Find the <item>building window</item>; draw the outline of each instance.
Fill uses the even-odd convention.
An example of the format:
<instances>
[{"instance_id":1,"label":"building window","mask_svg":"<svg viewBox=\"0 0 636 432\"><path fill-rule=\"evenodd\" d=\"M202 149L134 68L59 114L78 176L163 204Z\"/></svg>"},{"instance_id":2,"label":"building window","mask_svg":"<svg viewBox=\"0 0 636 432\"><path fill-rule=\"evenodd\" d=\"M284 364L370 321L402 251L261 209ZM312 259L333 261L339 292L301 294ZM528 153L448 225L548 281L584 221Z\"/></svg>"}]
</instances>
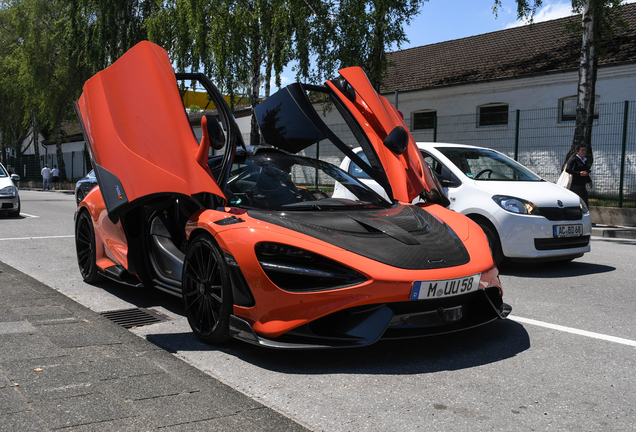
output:
<instances>
[{"instance_id":1,"label":"building window","mask_svg":"<svg viewBox=\"0 0 636 432\"><path fill-rule=\"evenodd\" d=\"M437 110L426 110L413 113L413 130L417 130L432 129L435 127L435 120L437 116Z\"/></svg>"},{"instance_id":2,"label":"building window","mask_svg":"<svg viewBox=\"0 0 636 432\"><path fill-rule=\"evenodd\" d=\"M508 114L509 108L508 104L489 104L478 107L478 126L483 126L508 125Z\"/></svg>"},{"instance_id":3,"label":"building window","mask_svg":"<svg viewBox=\"0 0 636 432\"><path fill-rule=\"evenodd\" d=\"M559 121L562 122L572 121L576 121L577 96L570 96L559 100ZM598 113L598 101L599 97L597 94L595 97L594 112L593 119L595 120L599 118Z\"/></svg>"}]
</instances>

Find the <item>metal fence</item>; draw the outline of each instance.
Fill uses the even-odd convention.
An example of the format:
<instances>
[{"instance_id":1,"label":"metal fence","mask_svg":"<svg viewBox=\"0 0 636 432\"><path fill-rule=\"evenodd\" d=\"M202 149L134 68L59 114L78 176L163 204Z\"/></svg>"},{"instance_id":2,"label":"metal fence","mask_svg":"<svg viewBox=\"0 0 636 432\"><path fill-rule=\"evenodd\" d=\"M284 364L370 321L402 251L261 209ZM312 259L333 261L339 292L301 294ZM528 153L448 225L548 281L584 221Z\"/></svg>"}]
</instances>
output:
<instances>
[{"instance_id":1,"label":"metal fence","mask_svg":"<svg viewBox=\"0 0 636 432\"><path fill-rule=\"evenodd\" d=\"M574 135L574 121L563 121L558 108L509 111L507 124L486 126L479 126L479 118L477 114L436 117L433 126L429 129L411 131L416 141L441 142L471 144L495 149L522 163L546 180L556 182L560 174ZM599 117L594 120L592 139L593 162L592 173L594 187L590 193L592 199L600 200L599 205L626 207L636 207L636 101L597 104L596 111ZM25 179L41 180L40 170L47 162L49 166L58 165L55 154L51 153L38 159L33 156L11 159L9 164L15 172ZM64 153L66 180L74 181L84 176L91 168L82 151ZM343 157L342 153L330 143L324 141L306 148L303 154L339 165ZM330 125L344 142L352 146L357 144L347 125ZM410 118L405 118L406 124L412 124ZM243 136L249 143L249 133Z\"/></svg>"},{"instance_id":2,"label":"metal fence","mask_svg":"<svg viewBox=\"0 0 636 432\"><path fill-rule=\"evenodd\" d=\"M518 161L538 174L546 180L556 182L561 172L574 135L574 121L562 121L558 108L509 111L507 125L479 126L477 114L453 116L438 116L431 129L417 130L411 131L416 141L426 141L471 144L491 148L501 152ZM615 103L597 104L596 111L598 115L593 124L592 141L593 160L592 175L594 186L589 197L603 200L605 205L636 207L636 101ZM410 124L410 119L404 119Z\"/></svg>"},{"instance_id":3,"label":"metal fence","mask_svg":"<svg viewBox=\"0 0 636 432\"><path fill-rule=\"evenodd\" d=\"M21 177L21 182L30 181L42 182L41 170L47 163L51 169L56 164L60 170L60 181L74 182L83 177L92 169L85 156L84 151L73 151L62 153L64 164L64 172L62 172L62 166L58 162L56 153L52 152L38 157L34 155L25 155L21 157L10 157L7 165L7 169Z\"/></svg>"},{"instance_id":4,"label":"metal fence","mask_svg":"<svg viewBox=\"0 0 636 432\"><path fill-rule=\"evenodd\" d=\"M564 121L558 108L509 111L507 124L480 126L478 114L436 117L430 129L410 130L416 141L453 143L475 145L495 149L518 161L548 181L556 182L561 172L573 140L575 123L572 119ZM636 102L626 102L598 104L596 110L598 117L593 122L592 145L593 157L592 178L594 186L590 194L594 204L624 207L636 207ZM306 155L322 159L338 165L342 159L342 154L332 144L322 141L317 148L315 144L304 151ZM353 137L345 136L342 141L352 146L358 146ZM347 129L346 125L329 125L337 134L342 130ZM412 125L411 118L405 118L406 125Z\"/></svg>"}]
</instances>

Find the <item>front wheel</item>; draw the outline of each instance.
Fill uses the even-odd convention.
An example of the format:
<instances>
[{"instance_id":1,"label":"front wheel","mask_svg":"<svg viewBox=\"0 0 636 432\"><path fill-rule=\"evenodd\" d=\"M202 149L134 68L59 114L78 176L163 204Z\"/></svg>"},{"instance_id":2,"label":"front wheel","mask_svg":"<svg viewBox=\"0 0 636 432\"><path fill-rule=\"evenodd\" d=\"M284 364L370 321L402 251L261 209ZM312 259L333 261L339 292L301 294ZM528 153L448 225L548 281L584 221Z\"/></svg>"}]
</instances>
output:
<instances>
[{"instance_id":1,"label":"front wheel","mask_svg":"<svg viewBox=\"0 0 636 432\"><path fill-rule=\"evenodd\" d=\"M96 283L100 278L96 263L96 249L95 236L92 221L88 212L82 211L79 215L76 225L75 236L77 259L81 275L86 283Z\"/></svg>"},{"instance_id":2,"label":"front wheel","mask_svg":"<svg viewBox=\"0 0 636 432\"><path fill-rule=\"evenodd\" d=\"M494 263L499 266L503 260L504 256L502 250L500 240L495 228L488 222L486 220L478 219L474 221L481 227L486 235Z\"/></svg>"},{"instance_id":3,"label":"front wheel","mask_svg":"<svg viewBox=\"0 0 636 432\"><path fill-rule=\"evenodd\" d=\"M233 307L231 284L228 270L221 251L217 244L209 234L203 234L192 241L188 248L184 262L182 285L183 304L188 321L195 335L205 343L224 343L230 339L229 326L229 320Z\"/></svg>"}]
</instances>

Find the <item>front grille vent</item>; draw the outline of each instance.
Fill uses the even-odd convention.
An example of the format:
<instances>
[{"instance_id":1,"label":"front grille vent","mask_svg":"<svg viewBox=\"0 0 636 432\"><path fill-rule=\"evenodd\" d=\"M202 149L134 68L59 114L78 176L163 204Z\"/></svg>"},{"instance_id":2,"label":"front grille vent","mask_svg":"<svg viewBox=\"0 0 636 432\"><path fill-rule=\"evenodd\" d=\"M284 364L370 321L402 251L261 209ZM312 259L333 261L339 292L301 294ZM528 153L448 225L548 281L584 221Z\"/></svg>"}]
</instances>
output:
<instances>
[{"instance_id":1,"label":"front grille vent","mask_svg":"<svg viewBox=\"0 0 636 432\"><path fill-rule=\"evenodd\" d=\"M540 213L550 221L559 221L582 220L582 213L580 207L567 207L563 208L553 207L539 207Z\"/></svg>"},{"instance_id":2,"label":"front grille vent","mask_svg":"<svg viewBox=\"0 0 636 432\"><path fill-rule=\"evenodd\" d=\"M548 238L535 238L534 240L535 248L538 250L555 250L576 248L585 247L589 244L590 236L581 236L579 237Z\"/></svg>"},{"instance_id":3,"label":"front grille vent","mask_svg":"<svg viewBox=\"0 0 636 432\"><path fill-rule=\"evenodd\" d=\"M99 313L102 316L127 329L149 325L162 322L169 321L168 317L155 311L144 308L134 308L132 309L118 310L103 312Z\"/></svg>"}]
</instances>

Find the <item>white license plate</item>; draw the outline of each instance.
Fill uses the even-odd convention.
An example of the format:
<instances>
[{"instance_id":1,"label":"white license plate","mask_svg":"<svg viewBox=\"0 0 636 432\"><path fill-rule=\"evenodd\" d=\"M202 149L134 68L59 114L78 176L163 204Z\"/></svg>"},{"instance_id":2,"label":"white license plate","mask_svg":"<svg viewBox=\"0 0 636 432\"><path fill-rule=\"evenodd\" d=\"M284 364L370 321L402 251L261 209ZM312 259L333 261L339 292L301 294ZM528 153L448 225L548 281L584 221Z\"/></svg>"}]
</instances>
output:
<instances>
[{"instance_id":1,"label":"white license plate","mask_svg":"<svg viewBox=\"0 0 636 432\"><path fill-rule=\"evenodd\" d=\"M583 224L572 224L570 225L557 225L553 226L553 231L554 237L575 237L583 235Z\"/></svg>"},{"instance_id":2,"label":"white license plate","mask_svg":"<svg viewBox=\"0 0 636 432\"><path fill-rule=\"evenodd\" d=\"M449 297L464 294L478 290L481 274L478 274L462 278L430 281L414 281L410 299L415 300L439 298Z\"/></svg>"}]
</instances>

